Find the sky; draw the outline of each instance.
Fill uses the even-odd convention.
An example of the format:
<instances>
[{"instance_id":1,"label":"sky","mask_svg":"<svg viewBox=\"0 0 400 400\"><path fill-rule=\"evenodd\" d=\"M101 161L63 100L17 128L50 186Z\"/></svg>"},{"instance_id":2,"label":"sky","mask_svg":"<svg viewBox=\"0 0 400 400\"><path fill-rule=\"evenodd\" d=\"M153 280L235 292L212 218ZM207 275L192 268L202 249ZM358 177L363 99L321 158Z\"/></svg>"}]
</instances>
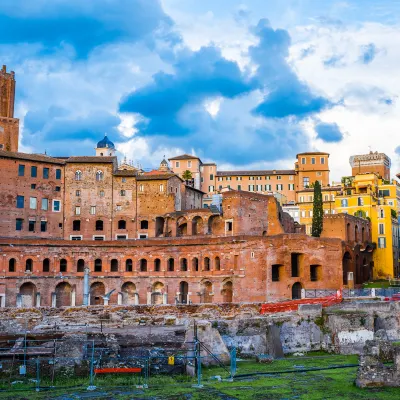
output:
<instances>
[{"instance_id":1,"label":"sky","mask_svg":"<svg viewBox=\"0 0 400 400\"><path fill-rule=\"evenodd\" d=\"M169 157L184 153L196 154L205 162L215 161L220 169L251 169L292 168L297 152L322 151L330 153L331 181L352 173L348 161L351 155L373 151L384 152L392 159L392 176L400 171L400 78L400 0L142 0L1 0L0 5L0 63L15 71L17 81L16 116L21 120L20 151L45 153L56 156L93 155L96 144L105 134L116 144L118 155L146 168L156 167L164 156Z\"/></svg>"}]
</instances>

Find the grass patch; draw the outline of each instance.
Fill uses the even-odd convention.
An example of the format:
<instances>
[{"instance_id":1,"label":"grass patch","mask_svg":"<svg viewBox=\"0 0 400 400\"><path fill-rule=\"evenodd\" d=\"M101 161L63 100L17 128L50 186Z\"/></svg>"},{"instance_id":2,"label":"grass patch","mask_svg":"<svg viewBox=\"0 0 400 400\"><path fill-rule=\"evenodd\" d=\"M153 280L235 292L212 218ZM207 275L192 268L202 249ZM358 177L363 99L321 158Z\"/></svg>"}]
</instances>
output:
<instances>
[{"instance_id":1,"label":"grass patch","mask_svg":"<svg viewBox=\"0 0 400 400\"><path fill-rule=\"evenodd\" d=\"M389 286L390 285L388 280L376 280L378 281L368 282L363 284L363 288L388 288Z\"/></svg>"}]
</instances>

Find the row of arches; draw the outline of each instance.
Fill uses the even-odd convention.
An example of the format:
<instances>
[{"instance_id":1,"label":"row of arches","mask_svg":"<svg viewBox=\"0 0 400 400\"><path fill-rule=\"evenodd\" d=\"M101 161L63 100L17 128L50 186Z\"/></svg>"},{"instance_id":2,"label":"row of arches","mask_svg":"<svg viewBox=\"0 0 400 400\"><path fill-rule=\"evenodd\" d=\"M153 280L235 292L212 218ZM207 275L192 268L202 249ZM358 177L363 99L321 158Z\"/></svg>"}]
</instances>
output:
<instances>
[{"instance_id":1,"label":"row of arches","mask_svg":"<svg viewBox=\"0 0 400 400\"><path fill-rule=\"evenodd\" d=\"M119 292L115 293L111 299L110 304L116 304L131 305L147 303L155 305L160 304L167 304L166 288L163 282L157 281L149 288L146 299L143 292L140 297L135 283L129 281L122 284ZM190 284L186 281L180 281L179 286L179 290L176 294L175 303L182 304L187 304L192 302L207 303L213 302L213 282L206 280L200 284L200 288L194 293L190 293ZM54 291L53 296L50 302L54 307L63 307L75 305L75 288L68 282L63 281L57 284ZM19 306L28 308L31 307L39 306L38 293L36 285L31 282L26 282L20 286L19 292L20 302ZM89 305L105 305L104 297L106 294L106 288L103 282L96 281L90 284ZM228 280L222 284L221 294L223 302L232 302L233 296L233 286L232 281ZM199 285L196 284L197 289Z\"/></svg>"},{"instance_id":2,"label":"row of arches","mask_svg":"<svg viewBox=\"0 0 400 400\"><path fill-rule=\"evenodd\" d=\"M75 232L81 231L82 226L80 218L72 221L72 230ZM103 220L100 220L100 219L95 221L95 230L98 231L103 231L104 229L104 224ZM117 222L117 226L118 230L126 230L127 228L127 221L122 219ZM147 230L149 226L149 224L147 220L142 220L139 222L139 226L141 230Z\"/></svg>"},{"instance_id":3,"label":"row of arches","mask_svg":"<svg viewBox=\"0 0 400 400\"><path fill-rule=\"evenodd\" d=\"M209 271L213 270L217 271L221 271L221 260L219 256L215 256L214 258L209 257L205 257L201 260L197 257L192 257L190 264L188 258L179 258L177 267L175 259L171 257L167 259L167 271L172 271L179 270L185 272L190 271L197 272L201 270L204 271ZM159 272L161 271L161 259L159 258L152 259L151 261L146 258L142 258L138 260L138 267L140 272L146 272L150 271ZM68 267L68 262L65 258L59 259L58 266L59 272L84 272L86 264L84 259L78 259L74 271ZM121 263L118 259L114 258L109 261L109 268L110 272L120 272ZM102 272L103 270L104 264L102 259L99 258L94 260L94 272ZM126 259L124 263L124 268L125 272L133 272L133 266L134 264L132 259ZM16 272L17 268L17 262L15 258L11 258L8 262L9 266L9 272ZM45 258L42 262L42 272L50 272L50 258ZM33 272L33 259L29 258L25 260L25 271ZM202 260L202 267L200 264Z\"/></svg>"}]
</instances>

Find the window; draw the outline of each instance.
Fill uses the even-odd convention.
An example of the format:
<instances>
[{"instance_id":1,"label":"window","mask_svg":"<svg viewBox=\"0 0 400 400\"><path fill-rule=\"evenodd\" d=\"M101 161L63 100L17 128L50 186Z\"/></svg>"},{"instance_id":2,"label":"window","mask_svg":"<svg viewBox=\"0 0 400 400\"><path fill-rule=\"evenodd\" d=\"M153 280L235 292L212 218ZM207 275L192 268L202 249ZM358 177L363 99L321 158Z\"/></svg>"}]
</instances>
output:
<instances>
[{"instance_id":1,"label":"window","mask_svg":"<svg viewBox=\"0 0 400 400\"><path fill-rule=\"evenodd\" d=\"M94 271L97 272L101 272L102 270L102 260L100 259L96 259L95 262L94 267Z\"/></svg>"},{"instance_id":2,"label":"window","mask_svg":"<svg viewBox=\"0 0 400 400\"><path fill-rule=\"evenodd\" d=\"M91 215L95 215L96 213L96 206L91 206L90 209L90 213Z\"/></svg>"},{"instance_id":3,"label":"window","mask_svg":"<svg viewBox=\"0 0 400 400\"><path fill-rule=\"evenodd\" d=\"M210 174L210 180L214 180L214 175L212 174Z\"/></svg>"},{"instance_id":4,"label":"window","mask_svg":"<svg viewBox=\"0 0 400 400\"><path fill-rule=\"evenodd\" d=\"M26 261L26 265L25 270L28 271L32 272L33 268L33 260L31 259L27 259Z\"/></svg>"},{"instance_id":5,"label":"window","mask_svg":"<svg viewBox=\"0 0 400 400\"><path fill-rule=\"evenodd\" d=\"M43 179L49 179L49 168L43 168Z\"/></svg>"},{"instance_id":6,"label":"window","mask_svg":"<svg viewBox=\"0 0 400 400\"><path fill-rule=\"evenodd\" d=\"M322 156L320 160L321 164L325 164L325 158L323 157Z\"/></svg>"},{"instance_id":7,"label":"window","mask_svg":"<svg viewBox=\"0 0 400 400\"><path fill-rule=\"evenodd\" d=\"M386 248L386 238L384 237L379 237L378 240L378 248Z\"/></svg>"},{"instance_id":8,"label":"window","mask_svg":"<svg viewBox=\"0 0 400 400\"><path fill-rule=\"evenodd\" d=\"M80 190L76 190L75 194L76 194L77 197L80 197L81 195L81 191Z\"/></svg>"},{"instance_id":9,"label":"window","mask_svg":"<svg viewBox=\"0 0 400 400\"><path fill-rule=\"evenodd\" d=\"M380 198L381 197L385 197L390 196L390 190L379 190L378 194Z\"/></svg>"},{"instance_id":10,"label":"window","mask_svg":"<svg viewBox=\"0 0 400 400\"><path fill-rule=\"evenodd\" d=\"M379 233L380 235L384 235L385 233L384 225L383 223L379 223Z\"/></svg>"},{"instance_id":11,"label":"window","mask_svg":"<svg viewBox=\"0 0 400 400\"><path fill-rule=\"evenodd\" d=\"M95 224L95 230L98 231L103 231L103 221L101 220L97 220Z\"/></svg>"},{"instance_id":12,"label":"window","mask_svg":"<svg viewBox=\"0 0 400 400\"><path fill-rule=\"evenodd\" d=\"M126 182L126 178L122 178L122 180L121 180L124 184Z\"/></svg>"},{"instance_id":13,"label":"window","mask_svg":"<svg viewBox=\"0 0 400 400\"><path fill-rule=\"evenodd\" d=\"M160 258L159 260L158 258L154 260L154 271L156 272L160 272L161 270L161 263Z\"/></svg>"},{"instance_id":14,"label":"window","mask_svg":"<svg viewBox=\"0 0 400 400\"><path fill-rule=\"evenodd\" d=\"M233 221L226 221L225 224L225 228L226 232L232 232L233 228Z\"/></svg>"},{"instance_id":15,"label":"window","mask_svg":"<svg viewBox=\"0 0 400 400\"><path fill-rule=\"evenodd\" d=\"M162 192L164 191L164 186L165 185L161 184L159 186L159 191Z\"/></svg>"},{"instance_id":16,"label":"window","mask_svg":"<svg viewBox=\"0 0 400 400\"><path fill-rule=\"evenodd\" d=\"M192 270L194 271L198 271L199 269L199 264L197 256L196 258L195 256L192 260Z\"/></svg>"},{"instance_id":17,"label":"window","mask_svg":"<svg viewBox=\"0 0 400 400\"><path fill-rule=\"evenodd\" d=\"M79 220L74 220L73 223L73 231L80 231L81 229L81 221Z\"/></svg>"},{"instance_id":18,"label":"window","mask_svg":"<svg viewBox=\"0 0 400 400\"><path fill-rule=\"evenodd\" d=\"M31 189L36 189L36 184L31 184Z\"/></svg>"},{"instance_id":19,"label":"window","mask_svg":"<svg viewBox=\"0 0 400 400\"><path fill-rule=\"evenodd\" d=\"M46 198L42 198L41 203L41 209L47 211L48 209L49 204L49 200Z\"/></svg>"},{"instance_id":20,"label":"window","mask_svg":"<svg viewBox=\"0 0 400 400\"><path fill-rule=\"evenodd\" d=\"M112 259L110 265L110 271L113 272L118 272L118 260L116 259Z\"/></svg>"},{"instance_id":21,"label":"window","mask_svg":"<svg viewBox=\"0 0 400 400\"><path fill-rule=\"evenodd\" d=\"M67 260L65 259L61 259L60 262L60 272L67 272Z\"/></svg>"},{"instance_id":22,"label":"window","mask_svg":"<svg viewBox=\"0 0 400 400\"><path fill-rule=\"evenodd\" d=\"M210 259L207 257L205 257L204 260L204 271L210 271Z\"/></svg>"},{"instance_id":23,"label":"window","mask_svg":"<svg viewBox=\"0 0 400 400\"><path fill-rule=\"evenodd\" d=\"M122 206L120 205L116 205L116 211L121 211L122 210Z\"/></svg>"},{"instance_id":24,"label":"window","mask_svg":"<svg viewBox=\"0 0 400 400\"><path fill-rule=\"evenodd\" d=\"M103 241L105 240L105 236L103 235L94 235L93 238L93 240L98 241Z\"/></svg>"},{"instance_id":25,"label":"window","mask_svg":"<svg viewBox=\"0 0 400 400\"><path fill-rule=\"evenodd\" d=\"M21 163L18 167L18 176L24 176L25 170L25 165L21 165Z\"/></svg>"},{"instance_id":26,"label":"window","mask_svg":"<svg viewBox=\"0 0 400 400\"><path fill-rule=\"evenodd\" d=\"M75 172L75 180L77 181L81 181L82 179L82 172L79 170Z\"/></svg>"},{"instance_id":27,"label":"window","mask_svg":"<svg viewBox=\"0 0 400 400\"><path fill-rule=\"evenodd\" d=\"M242 177L238 176L240 177L236 177L237 182L238 181L241 181L242 179Z\"/></svg>"},{"instance_id":28,"label":"window","mask_svg":"<svg viewBox=\"0 0 400 400\"><path fill-rule=\"evenodd\" d=\"M309 212L309 217L312 217L313 216L313 212L311 209Z\"/></svg>"},{"instance_id":29,"label":"window","mask_svg":"<svg viewBox=\"0 0 400 400\"><path fill-rule=\"evenodd\" d=\"M262 191L262 185L256 185L256 191Z\"/></svg>"},{"instance_id":30,"label":"window","mask_svg":"<svg viewBox=\"0 0 400 400\"><path fill-rule=\"evenodd\" d=\"M84 260L83 259L79 259L77 262L77 272L84 272L85 264Z\"/></svg>"},{"instance_id":31,"label":"window","mask_svg":"<svg viewBox=\"0 0 400 400\"><path fill-rule=\"evenodd\" d=\"M140 223L140 229L148 229L148 221L146 220L142 220Z\"/></svg>"},{"instance_id":32,"label":"window","mask_svg":"<svg viewBox=\"0 0 400 400\"><path fill-rule=\"evenodd\" d=\"M101 171L97 171L96 174L96 181L102 181L104 177L104 173Z\"/></svg>"},{"instance_id":33,"label":"window","mask_svg":"<svg viewBox=\"0 0 400 400\"><path fill-rule=\"evenodd\" d=\"M310 265L310 280L313 281L318 281L318 271L320 268L320 266L318 265Z\"/></svg>"},{"instance_id":34,"label":"window","mask_svg":"<svg viewBox=\"0 0 400 400\"><path fill-rule=\"evenodd\" d=\"M178 168L180 167L180 162L178 161L175 162L175 167Z\"/></svg>"},{"instance_id":35,"label":"window","mask_svg":"<svg viewBox=\"0 0 400 400\"><path fill-rule=\"evenodd\" d=\"M303 187L306 188L309 186L309 177L303 177Z\"/></svg>"},{"instance_id":36,"label":"window","mask_svg":"<svg viewBox=\"0 0 400 400\"><path fill-rule=\"evenodd\" d=\"M300 263L300 257L301 255L297 253L292 253L291 256L291 267L292 277L299 277Z\"/></svg>"},{"instance_id":37,"label":"window","mask_svg":"<svg viewBox=\"0 0 400 400\"><path fill-rule=\"evenodd\" d=\"M28 224L28 231L30 232L34 232L35 230L35 221L31 220L33 221L30 220Z\"/></svg>"},{"instance_id":38,"label":"window","mask_svg":"<svg viewBox=\"0 0 400 400\"><path fill-rule=\"evenodd\" d=\"M219 181L223 181L223 177L218 177L217 181L218 180Z\"/></svg>"},{"instance_id":39,"label":"window","mask_svg":"<svg viewBox=\"0 0 400 400\"><path fill-rule=\"evenodd\" d=\"M341 207L347 207L348 205L348 200L346 199L342 199L341 202Z\"/></svg>"},{"instance_id":40,"label":"window","mask_svg":"<svg viewBox=\"0 0 400 400\"><path fill-rule=\"evenodd\" d=\"M380 209L379 213L379 217L382 218L384 218L384 210L382 209Z\"/></svg>"},{"instance_id":41,"label":"window","mask_svg":"<svg viewBox=\"0 0 400 400\"><path fill-rule=\"evenodd\" d=\"M265 178L266 180L270 180L271 178L271 176L266 176Z\"/></svg>"},{"instance_id":42,"label":"window","mask_svg":"<svg viewBox=\"0 0 400 400\"><path fill-rule=\"evenodd\" d=\"M208 189L209 189L209 192L214 192L214 185L210 185Z\"/></svg>"},{"instance_id":43,"label":"window","mask_svg":"<svg viewBox=\"0 0 400 400\"><path fill-rule=\"evenodd\" d=\"M281 191L279 190L283 190L283 184L277 184L276 186L276 190Z\"/></svg>"},{"instance_id":44,"label":"window","mask_svg":"<svg viewBox=\"0 0 400 400\"><path fill-rule=\"evenodd\" d=\"M192 168L191 167L192 162L190 160L186 162L188 163L187 164L188 168Z\"/></svg>"},{"instance_id":45,"label":"window","mask_svg":"<svg viewBox=\"0 0 400 400\"><path fill-rule=\"evenodd\" d=\"M265 191L272 191L272 185L268 184L266 185L265 186Z\"/></svg>"},{"instance_id":46,"label":"window","mask_svg":"<svg viewBox=\"0 0 400 400\"><path fill-rule=\"evenodd\" d=\"M237 190L240 191L241 191L241 185L237 185Z\"/></svg>"},{"instance_id":47,"label":"window","mask_svg":"<svg viewBox=\"0 0 400 400\"><path fill-rule=\"evenodd\" d=\"M308 201L311 202L313 202L313 196L311 195L308 196Z\"/></svg>"},{"instance_id":48,"label":"window","mask_svg":"<svg viewBox=\"0 0 400 400\"><path fill-rule=\"evenodd\" d=\"M315 164L316 162L316 160L313 156L311 159L311 164Z\"/></svg>"},{"instance_id":49,"label":"window","mask_svg":"<svg viewBox=\"0 0 400 400\"><path fill-rule=\"evenodd\" d=\"M187 271L188 269L188 265L187 260L186 258L182 258L180 261L180 267L181 271Z\"/></svg>"},{"instance_id":50,"label":"window","mask_svg":"<svg viewBox=\"0 0 400 400\"><path fill-rule=\"evenodd\" d=\"M56 212L60 212L61 208L61 201L59 200L53 200L53 211Z\"/></svg>"},{"instance_id":51,"label":"window","mask_svg":"<svg viewBox=\"0 0 400 400\"><path fill-rule=\"evenodd\" d=\"M37 207L37 198L35 197L30 197L30 209L36 209Z\"/></svg>"},{"instance_id":52,"label":"window","mask_svg":"<svg viewBox=\"0 0 400 400\"><path fill-rule=\"evenodd\" d=\"M37 177L37 167L35 166L31 166L31 177Z\"/></svg>"},{"instance_id":53,"label":"window","mask_svg":"<svg viewBox=\"0 0 400 400\"><path fill-rule=\"evenodd\" d=\"M9 272L15 272L16 266L16 260L13 258L12 257L9 261Z\"/></svg>"},{"instance_id":54,"label":"window","mask_svg":"<svg viewBox=\"0 0 400 400\"><path fill-rule=\"evenodd\" d=\"M56 169L56 179L59 179L57 180L61 179L61 169Z\"/></svg>"},{"instance_id":55,"label":"window","mask_svg":"<svg viewBox=\"0 0 400 400\"><path fill-rule=\"evenodd\" d=\"M83 240L82 239L82 235L70 235L70 240L77 241Z\"/></svg>"},{"instance_id":56,"label":"window","mask_svg":"<svg viewBox=\"0 0 400 400\"><path fill-rule=\"evenodd\" d=\"M125 263L125 268L126 272L132 272L133 265L132 260L133 259L127 259Z\"/></svg>"},{"instance_id":57,"label":"window","mask_svg":"<svg viewBox=\"0 0 400 400\"><path fill-rule=\"evenodd\" d=\"M304 218L306 217L306 211L301 211L301 217Z\"/></svg>"},{"instance_id":58,"label":"window","mask_svg":"<svg viewBox=\"0 0 400 400\"><path fill-rule=\"evenodd\" d=\"M104 190L100 190L100 197L104 197Z\"/></svg>"},{"instance_id":59,"label":"window","mask_svg":"<svg viewBox=\"0 0 400 400\"><path fill-rule=\"evenodd\" d=\"M292 175L290 175L289 178L289 180L294 180Z\"/></svg>"},{"instance_id":60,"label":"window","mask_svg":"<svg viewBox=\"0 0 400 400\"><path fill-rule=\"evenodd\" d=\"M217 255L217 257L215 257L215 270L218 271L220 270L220 259Z\"/></svg>"},{"instance_id":61,"label":"window","mask_svg":"<svg viewBox=\"0 0 400 400\"><path fill-rule=\"evenodd\" d=\"M306 158L302 157L304 158L301 158L301 164L306 164Z\"/></svg>"},{"instance_id":62,"label":"window","mask_svg":"<svg viewBox=\"0 0 400 400\"><path fill-rule=\"evenodd\" d=\"M168 271L174 271L174 260L175 259L172 258L168 259Z\"/></svg>"},{"instance_id":63,"label":"window","mask_svg":"<svg viewBox=\"0 0 400 400\"><path fill-rule=\"evenodd\" d=\"M17 195L19 196L17 196L17 200L16 207L19 208L24 208L24 196Z\"/></svg>"},{"instance_id":64,"label":"window","mask_svg":"<svg viewBox=\"0 0 400 400\"><path fill-rule=\"evenodd\" d=\"M277 178L277 180L281 180L282 178L282 177L278 175Z\"/></svg>"},{"instance_id":65,"label":"window","mask_svg":"<svg viewBox=\"0 0 400 400\"><path fill-rule=\"evenodd\" d=\"M145 185L141 184L139 186L139 192L144 192L144 186Z\"/></svg>"},{"instance_id":66,"label":"window","mask_svg":"<svg viewBox=\"0 0 400 400\"><path fill-rule=\"evenodd\" d=\"M41 232L46 232L47 230L47 221L41 221L41 228L40 226Z\"/></svg>"},{"instance_id":67,"label":"window","mask_svg":"<svg viewBox=\"0 0 400 400\"><path fill-rule=\"evenodd\" d=\"M255 185L248 185L248 190L250 191L254 191L255 187Z\"/></svg>"},{"instance_id":68,"label":"window","mask_svg":"<svg viewBox=\"0 0 400 400\"><path fill-rule=\"evenodd\" d=\"M61 187L60 186L56 186L55 189L56 192L60 192L61 191Z\"/></svg>"},{"instance_id":69,"label":"window","mask_svg":"<svg viewBox=\"0 0 400 400\"><path fill-rule=\"evenodd\" d=\"M124 190L120 190L120 196L126 196L126 191Z\"/></svg>"},{"instance_id":70,"label":"window","mask_svg":"<svg viewBox=\"0 0 400 400\"><path fill-rule=\"evenodd\" d=\"M363 206L364 204L363 198L362 197L358 197L358 206Z\"/></svg>"},{"instance_id":71,"label":"window","mask_svg":"<svg viewBox=\"0 0 400 400\"><path fill-rule=\"evenodd\" d=\"M280 281L280 270L281 265L272 265L272 281L275 282Z\"/></svg>"},{"instance_id":72,"label":"window","mask_svg":"<svg viewBox=\"0 0 400 400\"><path fill-rule=\"evenodd\" d=\"M118 223L118 229L126 229L126 221L124 220L119 220Z\"/></svg>"},{"instance_id":73,"label":"window","mask_svg":"<svg viewBox=\"0 0 400 400\"><path fill-rule=\"evenodd\" d=\"M329 201L329 195L324 195L324 201Z\"/></svg>"},{"instance_id":74,"label":"window","mask_svg":"<svg viewBox=\"0 0 400 400\"><path fill-rule=\"evenodd\" d=\"M128 237L128 235L124 234L122 235L116 235L116 240L126 240Z\"/></svg>"},{"instance_id":75,"label":"window","mask_svg":"<svg viewBox=\"0 0 400 400\"><path fill-rule=\"evenodd\" d=\"M322 176L322 172L321 171L317 171L316 174L318 176Z\"/></svg>"},{"instance_id":76,"label":"window","mask_svg":"<svg viewBox=\"0 0 400 400\"><path fill-rule=\"evenodd\" d=\"M139 239L147 239L148 235L149 234L140 234L138 235Z\"/></svg>"},{"instance_id":77,"label":"window","mask_svg":"<svg viewBox=\"0 0 400 400\"><path fill-rule=\"evenodd\" d=\"M288 184L288 189L290 190L294 190L294 184Z\"/></svg>"},{"instance_id":78,"label":"window","mask_svg":"<svg viewBox=\"0 0 400 400\"><path fill-rule=\"evenodd\" d=\"M250 180L254 180L254 176L250 176L249 179Z\"/></svg>"},{"instance_id":79,"label":"window","mask_svg":"<svg viewBox=\"0 0 400 400\"><path fill-rule=\"evenodd\" d=\"M19 218L17 218L16 221L16 230L18 231L22 231L23 227L23 219Z\"/></svg>"}]
</instances>

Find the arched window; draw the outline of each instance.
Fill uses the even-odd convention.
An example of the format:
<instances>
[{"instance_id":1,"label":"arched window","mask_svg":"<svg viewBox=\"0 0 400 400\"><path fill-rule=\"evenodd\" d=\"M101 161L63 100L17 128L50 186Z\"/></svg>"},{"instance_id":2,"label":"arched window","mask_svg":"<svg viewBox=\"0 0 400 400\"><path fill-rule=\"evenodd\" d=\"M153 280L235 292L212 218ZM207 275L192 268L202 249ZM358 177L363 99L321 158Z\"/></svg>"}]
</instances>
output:
<instances>
[{"instance_id":1,"label":"arched window","mask_svg":"<svg viewBox=\"0 0 400 400\"><path fill-rule=\"evenodd\" d=\"M215 257L215 270L219 271L220 269L220 259L217 255L217 257Z\"/></svg>"},{"instance_id":2,"label":"arched window","mask_svg":"<svg viewBox=\"0 0 400 400\"><path fill-rule=\"evenodd\" d=\"M126 269L125 267L126 272L132 272L133 268L133 266L132 259L127 259L125 265L126 263Z\"/></svg>"},{"instance_id":3,"label":"arched window","mask_svg":"<svg viewBox=\"0 0 400 400\"><path fill-rule=\"evenodd\" d=\"M67 260L65 259L61 259L60 262L60 272L66 272L67 270Z\"/></svg>"},{"instance_id":4,"label":"arched window","mask_svg":"<svg viewBox=\"0 0 400 400\"><path fill-rule=\"evenodd\" d=\"M118 260L116 259L112 259L111 262L111 269L110 267L111 272L118 272Z\"/></svg>"},{"instance_id":5,"label":"arched window","mask_svg":"<svg viewBox=\"0 0 400 400\"><path fill-rule=\"evenodd\" d=\"M104 177L104 173L103 172L99 170L99 171L96 172L96 181L102 181Z\"/></svg>"},{"instance_id":6,"label":"arched window","mask_svg":"<svg viewBox=\"0 0 400 400\"><path fill-rule=\"evenodd\" d=\"M100 259L96 259L95 262L94 267L94 271L97 272L101 272L102 270L102 260Z\"/></svg>"},{"instance_id":7,"label":"arched window","mask_svg":"<svg viewBox=\"0 0 400 400\"><path fill-rule=\"evenodd\" d=\"M126 229L126 221L124 220L119 220L118 223L118 229L122 229L122 230Z\"/></svg>"},{"instance_id":8,"label":"arched window","mask_svg":"<svg viewBox=\"0 0 400 400\"><path fill-rule=\"evenodd\" d=\"M141 259L140 262L140 271L142 272L146 272L147 270L147 260L145 259Z\"/></svg>"},{"instance_id":9,"label":"arched window","mask_svg":"<svg viewBox=\"0 0 400 400\"><path fill-rule=\"evenodd\" d=\"M84 272L85 264L84 260L83 259L79 259L77 262L77 272Z\"/></svg>"},{"instance_id":10,"label":"arched window","mask_svg":"<svg viewBox=\"0 0 400 400\"><path fill-rule=\"evenodd\" d=\"M180 261L180 265L181 271L187 271L187 260L186 258L182 258Z\"/></svg>"},{"instance_id":11,"label":"arched window","mask_svg":"<svg viewBox=\"0 0 400 400\"><path fill-rule=\"evenodd\" d=\"M25 270L28 271L32 272L33 268L33 260L31 259L27 259L26 262L26 266Z\"/></svg>"},{"instance_id":12,"label":"arched window","mask_svg":"<svg viewBox=\"0 0 400 400\"><path fill-rule=\"evenodd\" d=\"M95 226L95 230L98 231L103 231L103 221L101 220L97 220Z\"/></svg>"},{"instance_id":13,"label":"arched window","mask_svg":"<svg viewBox=\"0 0 400 400\"><path fill-rule=\"evenodd\" d=\"M82 179L82 172L79 170L75 172L75 180L77 181L81 181Z\"/></svg>"},{"instance_id":14,"label":"arched window","mask_svg":"<svg viewBox=\"0 0 400 400\"><path fill-rule=\"evenodd\" d=\"M146 220L142 220L140 224L140 229L148 229L148 221Z\"/></svg>"},{"instance_id":15,"label":"arched window","mask_svg":"<svg viewBox=\"0 0 400 400\"><path fill-rule=\"evenodd\" d=\"M168 259L168 271L174 271L174 260L175 259L172 258Z\"/></svg>"},{"instance_id":16,"label":"arched window","mask_svg":"<svg viewBox=\"0 0 400 400\"><path fill-rule=\"evenodd\" d=\"M207 257L205 257L204 260L204 271L210 271L210 259Z\"/></svg>"},{"instance_id":17,"label":"arched window","mask_svg":"<svg viewBox=\"0 0 400 400\"><path fill-rule=\"evenodd\" d=\"M9 272L15 272L16 268L16 262L15 258L11 258L9 261Z\"/></svg>"},{"instance_id":18,"label":"arched window","mask_svg":"<svg viewBox=\"0 0 400 400\"><path fill-rule=\"evenodd\" d=\"M199 269L199 265L198 258L196 257L192 259L192 267L193 271L198 271Z\"/></svg>"},{"instance_id":19,"label":"arched window","mask_svg":"<svg viewBox=\"0 0 400 400\"><path fill-rule=\"evenodd\" d=\"M161 270L161 263L160 258L159 260L158 258L154 260L154 271L156 272L160 272Z\"/></svg>"},{"instance_id":20,"label":"arched window","mask_svg":"<svg viewBox=\"0 0 400 400\"><path fill-rule=\"evenodd\" d=\"M81 227L81 221L79 220L74 220L73 223L73 231L80 231Z\"/></svg>"},{"instance_id":21,"label":"arched window","mask_svg":"<svg viewBox=\"0 0 400 400\"><path fill-rule=\"evenodd\" d=\"M49 272L50 270L50 260L47 258L43 260L43 272Z\"/></svg>"}]
</instances>

